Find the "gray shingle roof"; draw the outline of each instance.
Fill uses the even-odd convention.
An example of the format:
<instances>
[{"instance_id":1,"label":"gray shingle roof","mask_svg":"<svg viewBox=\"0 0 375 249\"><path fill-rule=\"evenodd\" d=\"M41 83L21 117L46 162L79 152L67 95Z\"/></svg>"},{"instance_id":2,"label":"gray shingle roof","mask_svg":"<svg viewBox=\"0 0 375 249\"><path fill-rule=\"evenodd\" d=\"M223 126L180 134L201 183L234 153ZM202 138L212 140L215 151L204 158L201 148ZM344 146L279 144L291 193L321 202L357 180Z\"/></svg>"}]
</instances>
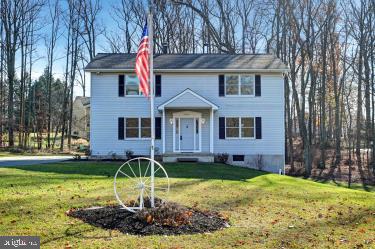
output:
<instances>
[{"instance_id":1,"label":"gray shingle roof","mask_svg":"<svg viewBox=\"0 0 375 249\"><path fill-rule=\"evenodd\" d=\"M154 70L192 70L196 69L203 70L219 70L223 69L228 70L280 70L278 71L288 70L288 67L279 59L273 55L269 54L158 54L154 56ZM85 70L90 71L107 71L124 70L134 70L136 54L110 53L98 53L86 67Z\"/></svg>"}]
</instances>

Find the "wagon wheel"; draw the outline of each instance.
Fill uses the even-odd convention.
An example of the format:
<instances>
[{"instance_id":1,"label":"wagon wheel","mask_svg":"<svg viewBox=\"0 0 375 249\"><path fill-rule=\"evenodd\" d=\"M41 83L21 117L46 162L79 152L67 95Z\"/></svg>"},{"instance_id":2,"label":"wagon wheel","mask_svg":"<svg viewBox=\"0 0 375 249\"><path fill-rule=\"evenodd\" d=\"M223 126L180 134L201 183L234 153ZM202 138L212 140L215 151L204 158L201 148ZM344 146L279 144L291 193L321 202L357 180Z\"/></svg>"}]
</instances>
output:
<instances>
[{"instance_id":1,"label":"wagon wheel","mask_svg":"<svg viewBox=\"0 0 375 249\"><path fill-rule=\"evenodd\" d=\"M135 212L142 209L144 207L150 202L151 194L151 162L154 162L154 196L163 199L169 191L170 185L167 173L160 163L149 158L139 157L127 161L122 165L120 167L117 171L114 178L114 190L116 198L122 207L131 212Z\"/></svg>"}]
</instances>

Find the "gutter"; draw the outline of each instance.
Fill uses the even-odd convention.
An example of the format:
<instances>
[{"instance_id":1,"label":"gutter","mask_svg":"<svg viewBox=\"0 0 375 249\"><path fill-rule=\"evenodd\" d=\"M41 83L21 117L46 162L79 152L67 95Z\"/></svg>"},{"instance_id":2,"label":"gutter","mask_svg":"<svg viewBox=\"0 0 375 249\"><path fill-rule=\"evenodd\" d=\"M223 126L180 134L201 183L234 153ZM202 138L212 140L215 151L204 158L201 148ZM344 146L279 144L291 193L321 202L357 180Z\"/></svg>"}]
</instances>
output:
<instances>
[{"instance_id":1,"label":"gutter","mask_svg":"<svg viewBox=\"0 0 375 249\"><path fill-rule=\"evenodd\" d=\"M249 73L259 73L263 72L268 73L286 73L290 72L290 69L154 69L155 74L156 73L195 73L199 72L206 73L229 73L231 72L236 73L240 72ZM134 73L134 69L102 69L98 68L100 69L84 69L85 72L102 73Z\"/></svg>"}]
</instances>

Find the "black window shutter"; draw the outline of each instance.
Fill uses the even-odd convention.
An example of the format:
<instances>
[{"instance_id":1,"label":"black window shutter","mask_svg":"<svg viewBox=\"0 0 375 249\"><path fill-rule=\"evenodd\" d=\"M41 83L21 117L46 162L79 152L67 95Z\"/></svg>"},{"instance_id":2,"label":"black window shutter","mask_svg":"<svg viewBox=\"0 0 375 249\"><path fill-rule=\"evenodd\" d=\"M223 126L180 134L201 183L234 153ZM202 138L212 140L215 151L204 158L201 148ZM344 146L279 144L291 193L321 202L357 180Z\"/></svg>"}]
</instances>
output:
<instances>
[{"instance_id":1,"label":"black window shutter","mask_svg":"<svg viewBox=\"0 0 375 249\"><path fill-rule=\"evenodd\" d=\"M255 96L261 96L261 75L255 75Z\"/></svg>"},{"instance_id":2,"label":"black window shutter","mask_svg":"<svg viewBox=\"0 0 375 249\"><path fill-rule=\"evenodd\" d=\"M225 139L225 117L219 117L219 139Z\"/></svg>"},{"instance_id":3,"label":"black window shutter","mask_svg":"<svg viewBox=\"0 0 375 249\"><path fill-rule=\"evenodd\" d=\"M161 117L155 117L155 139L161 139Z\"/></svg>"},{"instance_id":4,"label":"black window shutter","mask_svg":"<svg viewBox=\"0 0 375 249\"><path fill-rule=\"evenodd\" d=\"M161 75L155 75L155 97L160 97L161 95Z\"/></svg>"},{"instance_id":5,"label":"black window shutter","mask_svg":"<svg viewBox=\"0 0 375 249\"><path fill-rule=\"evenodd\" d=\"M218 76L219 84L219 96L225 96L225 86L224 79L224 75L220 75Z\"/></svg>"},{"instance_id":6,"label":"black window shutter","mask_svg":"<svg viewBox=\"0 0 375 249\"><path fill-rule=\"evenodd\" d=\"M262 139L262 118L260 117L256 117L256 139Z\"/></svg>"},{"instance_id":7,"label":"black window shutter","mask_svg":"<svg viewBox=\"0 0 375 249\"><path fill-rule=\"evenodd\" d=\"M118 80L118 89L119 97L124 97L125 84L123 83L125 83L124 80L124 75L119 75Z\"/></svg>"},{"instance_id":8,"label":"black window shutter","mask_svg":"<svg viewBox=\"0 0 375 249\"><path fill-rule=\"evenodd\" d=\"M124 138L124 119L123 117L119 117L118 120L118 138L119 140L123 140Z\"/></svg>"}]
</instances>

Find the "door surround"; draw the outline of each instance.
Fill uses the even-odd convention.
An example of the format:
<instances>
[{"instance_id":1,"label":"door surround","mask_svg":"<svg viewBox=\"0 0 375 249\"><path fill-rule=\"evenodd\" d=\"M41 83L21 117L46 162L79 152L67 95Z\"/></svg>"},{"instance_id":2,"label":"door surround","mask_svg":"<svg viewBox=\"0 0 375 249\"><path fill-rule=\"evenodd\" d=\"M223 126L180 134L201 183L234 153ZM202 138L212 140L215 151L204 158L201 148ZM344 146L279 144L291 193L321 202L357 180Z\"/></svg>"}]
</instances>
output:
<instances>
[{"instance_id":1,"label":"door surround","mask_svg":"<svg viewBox=\"0 0 375 249\"><path fill-rule=\"evenodd\" d=\"M173 113L173 152L201 152L201 147L202 127L202 114L198 112L190 111L180 111L182 112L177 112ZM192 150L181 150L181 142L180 138L176 144L176 135L178 136L177 138L181 137L180 136L180 132L181 118L193 118L194 120L194 131L196 130L196 122L195 120L198 120L198 147L197 144L195 132L194 133L194 149ZM178 132L176 129L176 125L178 119L179 128L178 126Z\"/></svg>"}]
</instances>

